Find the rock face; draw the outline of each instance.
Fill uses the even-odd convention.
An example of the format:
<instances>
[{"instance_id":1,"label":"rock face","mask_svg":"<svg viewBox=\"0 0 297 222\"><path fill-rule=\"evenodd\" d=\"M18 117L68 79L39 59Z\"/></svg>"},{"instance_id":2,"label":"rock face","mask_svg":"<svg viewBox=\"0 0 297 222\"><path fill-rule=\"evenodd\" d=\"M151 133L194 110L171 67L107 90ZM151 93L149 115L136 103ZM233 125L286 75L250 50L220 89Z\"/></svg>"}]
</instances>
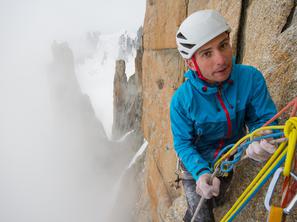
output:
<instances>
[{"instance_id":1,"label":"rock face","mask_svg":"<svg viewBox=\"0 0 297 222\"><path fill-rule=\"evenodd\" d=\"M289 16L291 11L294 7L294 0L281 0L276 2L266 1L267 0L259 2L255 1L251 1L244 10L246 10L246 16L244 24L243 33L242 48L243 46L242 62L245 64L249 64L254 65L262 70L264 63L270 63L270 56L268 55L269 47L278 37L284 30Z\"/></svg>"},{"instance_id":2,"label":"rock face","mask_svg":"<svg viewBox=\"0 0 297 222\"><path fill-rule=\"evenodd\" d=\"M170 129L169 112L170 98L173 92L176 88L183 80L182 76L176 74L176 70L183 68L183 62L177 55L176 50L168 49L167 50L157 51L145 51L143 61L144 61L143 66L143 116L144 136L149 143L149 147L147 151L146 162L146 183L149 195L153 204L151 204L152 214L155 221L160 221L162 216L164 217L167 209L172 203L175 198L179 195L178 191L174 189L175 171L175 153L173 149ZM163 206L160 208L154 208L158 206ZM161 213L156 214L157 211Z\"/></svg>"},{"instance_id":3,"label":"rock face","mask_svg":"<svg viewBox=\"0 0 297 222\"><path fill-rule=\"evenodd\" d=\"M142 104L141 83L139 80L141 77L142 69L141 71L142 50L138 49L135 61L136 69L136 73L130 77L128 81L126 76L125 69L125 60L120 60L116 61L116 71L114 79L114 109L113 134L113 138L118 139L126 133L132 130L141 131Z\"/></svg>"},{"instance_id":4,"label":"rock face","mask_svg":"<svg viewBox=\"0 0 297 222\"><path fill-rule=\"evenodd\" d=\"M113 137L116 139L120 137L121 132L125 132L130 129L125 129L127 124L124 120L128 119L126 117L128 113L127 111L125 112L126 106L125 108L126 103L127 85L128 85L127 80L127 78L125 72L125 64L124 60L119 60L117 61L116 62L116 70L114 80L114 111L113 132Z\"/></svg>"},{"instance_id":5,"label":"rock face","mask_svg":"<svg viewBox=\"0 0 297 222\"><path fill-rule=\"evenodd\" d=\"M175 33L181 22L186 15L187 11L187 0L170 1L166 0L165 1L155 0L146 0L146 11L143 32L143 43L144 49L154 49L175 48Z\"/></svg>"},{"instance_id":6,"label":"rock face","mask_svg":"<svg viewBox=\"0 0 297 222\"><path fill-rule=\"evenodd\" d=\"M219 10L228 21L232 28L231 38L237 61L255 66L263 72L273 98L279 108L284 106L290 100L297 96L297 74L296 70L297 64L297 34L296 1L292 0L270 1L256 1L252 0L232 1L205 0L201 1L181 0L173 2L169 0L148 0L144 25L144 51L142 63L143 72L142 77L143 113L142 124L145 139L150 143L146 154L143 189L141 200L138 204L138 221L180 221L184 212L180 212L177 207L185 204L181 189L176 190L174 186L176 157L172 145L172 138L170 130L169 107L171 97L175 89L183 82L184 62L178 54L175 43L175 34L179 25L187 15L199 9L211 8ZM221 218L260 168L261 166L248 160L237 167L236 175L232 184L232 194L226 205L215 211L217 219ZM238 217L236 221L264 221L268 213L264 210L263 201L263 189ZM296 221L296 214L288 217L286 221Z\"/></svg>"},{"instance_id":7,"label":"rock face","mask_svg":"<svg viewBox=\"0 0 297 222\"><path fill-rule=\"evenodd\" d=\"M242 1L234 0L229 1L213 0L205 0L201 1L189 0L188 9L188 15L189 15L198 10L210 9L214 9L220 12L225 18L228 22L232 29L230 36L231 38L231 42L233 47L233 51L236 56L237 53L237 42L239 31L241 27L241 23L240 23L242 19L241 13L241 9L244 4Z\"/></svg>"},{"instance_id":8,"label":"rock face","mask_svg":"<svg viewBox=\"0 0 297 222\"><path fill-rule=\"evenodd\" d=\"M142 111L142 62L143 52L142 45L139 43L135 61L135 74L130 77L128 81L125 72L125 60L120 60L116 61L116 71L114 79L114 110L113 133L113 138L117 139L121 137L126 133L133 130L126 140L134 154L138 150L143 143L143 135L141 127ZM119 190L114 207L117 214L111 215L110 222L123 221L135 221L136 205L139 201L140 192L143 190L142 185L144 184L143 179L142 172L144 168L144 162L145 154L144 152L131 167L124 169L119 185ZM138 33L138 38L141 38L141 29Z\"/></svg>"},{"instance_id":9,"label":"rock face","mask_svg":"<svg viewBox=\"0 0 297 222\"><path fill-rule=\"evenodd\" d=\"M112 135L115 140L122 136L129 131L134 130L138 132L142 132L141 128L142 108L142 60L143 56L142 37L142 26L138 30L136 39L132 40L129 36L124 35L120 36L120 45L119 56L120 60L116 61L116 68L114 80L114 85L113 118L114 116L113 124ZM131 54L132 46L137 49L136 53L135 64L135 73L127 81L125 62L125 55Z\"/></svg>"}]
</instances>

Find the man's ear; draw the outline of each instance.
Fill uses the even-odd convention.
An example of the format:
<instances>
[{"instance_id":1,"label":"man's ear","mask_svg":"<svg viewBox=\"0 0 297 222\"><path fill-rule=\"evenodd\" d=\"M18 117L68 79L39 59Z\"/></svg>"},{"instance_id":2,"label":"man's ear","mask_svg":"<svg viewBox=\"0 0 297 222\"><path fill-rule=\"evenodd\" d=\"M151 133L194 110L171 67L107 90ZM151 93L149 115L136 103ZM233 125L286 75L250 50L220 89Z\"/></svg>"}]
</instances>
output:
<instances>
[{"instance_id":1,"label":"man's ear","mask_svg":"<svg viewBox=\"0 0 297 222\"><path fill-rule=\"evenodd\" d=\"M195 70L195 67L192 60L190 59L186 59L185 61L187 65L190 69Z\"/></svg>"}]
</instances>

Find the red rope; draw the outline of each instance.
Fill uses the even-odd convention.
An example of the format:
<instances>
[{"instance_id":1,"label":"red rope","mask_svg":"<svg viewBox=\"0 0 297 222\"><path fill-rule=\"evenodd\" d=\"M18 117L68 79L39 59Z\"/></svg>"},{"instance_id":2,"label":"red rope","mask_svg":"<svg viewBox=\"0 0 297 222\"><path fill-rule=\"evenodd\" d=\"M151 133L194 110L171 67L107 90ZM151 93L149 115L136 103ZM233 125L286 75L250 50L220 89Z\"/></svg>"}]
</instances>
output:
<instances>
[{"instance_id":1,"label":"red rope","mask_svg":"<svg viewBox=\"0 0 297 222\"><path fill-rule=\"evenodd\" d=\"M287 206L294 197L296 195L297 185L297 181L293 181L290 176L289 176L285 178L282 188L282 194L283 192L281 207L284 208ZM296 116L297 108L297 97L291 101L281 110L271 119L264 124L263 126L267 126L268 125L274 121L282 114L292 107L291 114L290 112L290 117L292 117ZM294 159L293 166L292 170L296 172L297 170L297 160L295 155Z\"/></svg>"}]
</instances>

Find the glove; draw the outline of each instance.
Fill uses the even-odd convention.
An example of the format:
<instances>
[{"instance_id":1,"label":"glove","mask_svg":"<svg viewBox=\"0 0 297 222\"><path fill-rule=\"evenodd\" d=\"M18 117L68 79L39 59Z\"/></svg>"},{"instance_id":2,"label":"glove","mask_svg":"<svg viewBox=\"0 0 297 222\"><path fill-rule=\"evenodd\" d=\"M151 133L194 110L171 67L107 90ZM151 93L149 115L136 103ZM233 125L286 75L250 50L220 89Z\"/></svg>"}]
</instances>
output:
<instances>
[{"instance_id":1,"label":"glove","mask_svg":"<svg viewBox=\"0 0 297 222\"><path fill-rule=\"evenodd\" d=\"M247 156L256 161L261 162L265 161L275 152L276 148L275 146L269 143L269 140L262 139L259 143L259 141L255 141L249 145L246 151Z\"/></svg>"},{"instance_id":2,"label":"glove","mask_svg":"<svg viewBox=\"0 0 297 222\"><path fill-rule=\"evenodd\" d=\"M209 199L215 196L215 197L219 195L220 185L220 180L216 177L214 177L211 181L211 174L204 174L200 176L196 183L196 192L202 197L206 199Z\"/></svg>"}]
</instances>

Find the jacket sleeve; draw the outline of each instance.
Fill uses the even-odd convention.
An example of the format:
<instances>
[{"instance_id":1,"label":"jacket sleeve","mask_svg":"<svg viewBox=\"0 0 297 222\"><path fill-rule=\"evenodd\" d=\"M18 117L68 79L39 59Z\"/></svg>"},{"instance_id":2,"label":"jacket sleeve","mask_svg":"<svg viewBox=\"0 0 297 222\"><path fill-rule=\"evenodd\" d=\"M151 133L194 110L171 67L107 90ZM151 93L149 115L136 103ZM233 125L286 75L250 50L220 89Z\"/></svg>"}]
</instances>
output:
<instances>
[{"instance_id":1,"label":"jacket sleeve","mask_svg":"<svg viewBox=\"0 0 297 222\"><path fill-rule=\"evenodd\" d=\"M261 72L256 69L254 69L255 71L252 76L252 87L251 96L247 105L246 114L246 123L248 127L250 132L254 131L255 129L259 128L274 116L277 112L277 110L273 101L268 91L265 80ZM276 125L278 121L274 121L271 125Z\"/></svg>"},{"instance_id":2,"label":"jacket sleeve","mask_svg":"<svg viewBox=\"0 0 297 222\"><path fill-rule=\"evenodd\" d=\"M195 135L194 124L192 120L188 118L185 108L178 100L178 98L175 93L172 99L170 109L171 128L174 142L174 147L177 154L186 168L191 174L196 181L197 181L200 175L210 172L209 163L205 160L201 156L196 149L193 143Z\"/></svg>"}]
</instances>

